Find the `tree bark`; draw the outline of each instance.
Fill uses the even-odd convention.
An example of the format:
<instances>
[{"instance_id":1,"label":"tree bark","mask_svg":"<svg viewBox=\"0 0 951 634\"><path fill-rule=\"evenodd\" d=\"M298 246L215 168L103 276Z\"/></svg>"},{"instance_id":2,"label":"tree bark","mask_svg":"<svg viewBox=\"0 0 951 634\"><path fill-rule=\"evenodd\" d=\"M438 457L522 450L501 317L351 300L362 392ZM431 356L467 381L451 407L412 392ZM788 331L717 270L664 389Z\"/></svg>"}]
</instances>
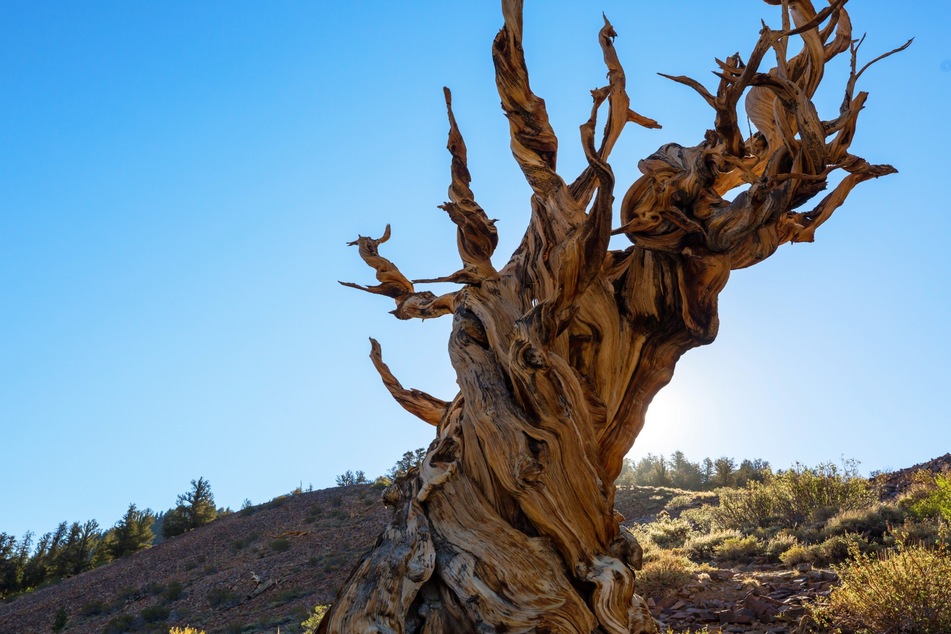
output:
<instances>
[{"instance_id":1,"label":"tree bark","mask_svg":"<svg viewBox=\"0 0 951 634\"><path fill-rule=\"evenodd\" d=\"M848 151L866 93L855 93L857 49L843 0L816 11L810 0L765 0L782 7L781 29L764 28L746 63L736 54L718 62L720 81L714 94L687 76L670 78L695 89L715 111L715 125L694 148L667 143L638 164L641 175L622 197L617 228L613 218L615 178L607 159L626 123L661 127L631 110L624 72L612 43L616 34L607 18L599 36L609 84L593 91L592 117L579 128L588 167L569 185L556 171L558 141L549 124L544 101L531 91L522 50L522 0L502 0L504 24L492 46L498 90L510 127L512 153L532 190L530 224L518 249L501 270L491 263L498 233L471 191L465 144L452 112L450 92L446 90L452 163L449 199L442 207L456 226L462 268L444 278L410 281L378 251L391 229L378 239L361 236L354 243L380 283L374 286L346 285L394 298L398 319L453 316L449 352L460 390L450 403L402 386L382 360L380 346L373 340L370 355L387 388L402 406L437 429L422 465L385 491L385 502L394 508L394 519L345 585L319 628L319 632L442 633L492 632L649 633L657 630L644 601L634 591L641 550L614 510L614 482L639 431L652 398L670 380L677 361L686 350L714 341L718 329L717 299L732 270L764 260L783 243L809 241L857 183L896 171L889 165L872 165ZM822 121L811 101L829 59L850 50L853 64L839 114ZM840 168L848 175L810 211L795 211L825 188L830 174ZM746 111L758 131L746 139L738 127L737 104L746 94ZM440 296L415 289L418 283L458 282L459 290ZM624 234L633 245L620 251L608 248L612 234ZM596 118L606 103L606 121L596 148ZM787 42L801 38L803 51L787 59ZM721 196L744 183L747 188L730 202ZM759 68L770 52L777 63L767 72Z\"/></svg>"}]
</instances>

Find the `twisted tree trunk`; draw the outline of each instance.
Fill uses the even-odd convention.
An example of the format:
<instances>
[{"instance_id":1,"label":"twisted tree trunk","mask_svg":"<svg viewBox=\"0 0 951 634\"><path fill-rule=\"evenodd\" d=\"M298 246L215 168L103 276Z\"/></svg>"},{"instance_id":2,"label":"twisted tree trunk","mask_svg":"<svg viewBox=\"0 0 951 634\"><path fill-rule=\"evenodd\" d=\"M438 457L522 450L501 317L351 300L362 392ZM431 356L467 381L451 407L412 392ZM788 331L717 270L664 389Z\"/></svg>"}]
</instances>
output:
<instances>
[{"instance_id":1,"label":"twisted tree trunk","mask_svg":"<svg viewBox=\"0 0 951 634\"><path fill-rule=\"evenodd\" d=\"M522 0L503 0L504 26L492 44L498 90L510 125L512 152L533 191L531 222L519 247L500 271L491 262L497 231L471 192L465 147L446 92L452 172L449 200L442 207L457 226L462 268L447 277L411 282L377 250L390 236L389 226L381 238L358 237L360 256L375 270L379 285L353 287L394 298L398 319L453 316L449 350L460 391L450 403L402 386L383 362L375 340L370 355L388 389L402 406L437 429L422 466L386 490L385 501L395 509L392 522L346 584L318 631L346 634L368 632L579 632L626 633L655 632L655 624L634 586L641 550L628 531L619 528L612 486L639 431L651 399L670 380L677 359L690 348L712 342L718 330L717 297L733 269L749 266L771 255L782 243L809 241L857 183L896 171L888 165L872 165L848 151L866 93L855 93L857 47L841 0L816 12L810 0L765 0L782 6L782 29L764 28L745 64L737 54L718 62L720 79L715 95L688 77L670 77L696 90L716 112L715 126L696 147L667 144L637 165L643 174L624 195L616 229L612 218L615 178L607 159L626 122L657 128L659 124L630 110L624 72L613 47L614 29L607 19L599 35L609 84L593 91L591 118L581 126L581 142L589 166L569 185L556 171L557 139L548 122L544 101L532 93L522 53ZM829 59L851 49L852 68L838 116L822 121L811 101ZM824 189L830 173L839 168L848 175L810 211L794 211ZM746 93L746 112L759 131L745 139L738 126L737 103ZM442 296L416 289L416 283L457 282L462 288ZM610 236L624 233L633 245L623 250L609 250ZM607 115L599 145L595 145L597 114L606 101ZM787 43L795 35L803 41L803 51L787 59ZM730 202L720 196L743 183L749 187ZM772 50L777 65L765 73L759 66Z\"/></svg>"}]
</instances>

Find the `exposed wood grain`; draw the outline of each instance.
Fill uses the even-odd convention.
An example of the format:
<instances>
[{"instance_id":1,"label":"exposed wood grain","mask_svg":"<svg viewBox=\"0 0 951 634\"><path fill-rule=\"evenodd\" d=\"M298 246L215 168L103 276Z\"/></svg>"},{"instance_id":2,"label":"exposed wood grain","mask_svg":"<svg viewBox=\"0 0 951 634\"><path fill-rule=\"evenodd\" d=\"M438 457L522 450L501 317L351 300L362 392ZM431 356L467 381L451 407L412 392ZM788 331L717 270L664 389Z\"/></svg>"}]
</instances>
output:
<instances>
[{"instance_id":1,"label":"exposed wood grain","mask_svg":"<svg viewBox=\"0 0 951 634\"><path fill-rule=\"evenodd\" d=\"M613 483L642 426L651 399L670 381L676 362L688 349L714 341L719 326L717 300L732 271L765 260L783 243L810 241L858 183L896 171L889 165L874 165L848 152L867 93L854 91L861 73L844 0L833 0L817 11L810 0L766 0L781 7L780 29L764 26L745 62L738 53L717 61L715 91L688 77L664 75L695 90L714 111L714 126L695 147L666 144L637 164L642 175L626 190L614 220L615 175L607 159L628 121L656 129L660 124L631 110L625 74L613 44L616 32L606 17L598 39L608 73L608 85L593 90L591 117L580 126L580 142L589 166L568 186L557 171L558 141L549 123L544 100L532 92L522 49L522 1L502 0L504 25L492 45L497 87L510 128L512 153L532 190L531 221L517 250L500 270L490 261L498 242L495 223L473 199L465 145L446 89L451 165L449 200L442 207L456 226L462 269L441 278L409 281L378 249L391 235L354 241L379 282L376 286L345 285L394 298L399 319L454 316L448 350L460 391L450 403L402 386L388 369L374 340L371 357L387 388L401 405L438 429L422 465L386 492L395 519L344 588L320 627L322 632L553 632L621 634L656 632L655 623L635 590L641 550L615 517ZM828 61L848 49L852 65L840 111L832 119L822 120L812 101ZM460 290L437 297L414 286L433 281L459 283ZM810 211L797 211L826 188L831 175L841 169L847 175ZM736 108L743 97L756 132L744 137ZM609 236L624 234L632 244L624 250L609 249ZM604 103L608 110L600 140L596 139L597 119ZM802 48L790 58L786 50L795 37ZM722 197L741 184L746 188L729 200Z\"/></svg>"}]
</instances>

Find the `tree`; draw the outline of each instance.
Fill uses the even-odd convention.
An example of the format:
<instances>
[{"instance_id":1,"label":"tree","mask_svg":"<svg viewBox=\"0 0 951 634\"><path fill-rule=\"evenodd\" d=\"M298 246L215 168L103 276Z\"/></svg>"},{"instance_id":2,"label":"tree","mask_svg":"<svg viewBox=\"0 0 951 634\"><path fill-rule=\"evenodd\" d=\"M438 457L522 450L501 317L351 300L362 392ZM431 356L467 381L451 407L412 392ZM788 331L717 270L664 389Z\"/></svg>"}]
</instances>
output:
<instances>
[{"instance_id":1,"label":"tree","mask_svg":"<svg viewBox=\"0 0 951 634\"><path fill-rule=\"evenodd\" d=\"M460 392L448 402L402 385L383 361L380 345L371 339L371 358L389 391L404 408L435 427L436 437L418 471L396 482L383 497L394 509L393 521L348 580L319 628L323 632L395 631L473 633L479 631L592 632L619 633L656 631L645 602L634 593L634 570L640 559L640 548L615 517L613 484L642 425L649 402L671 378L676 361L689 349L713 342L718 330L717 299L732 270L757 264L786 242L809 242L858 183L896 171L889 165L873 165L848 151L867 95L854 89L862 73L842 0L816 12L810 0L782 0L782 28L764 27L745 62L737 53L718 62L719 83L713 92L688 77L669 77L695 90L715 111L714 126L695 147L667 144L638 164L642 174L624 194L614 223L615 176L607 160L626 123L660 127L631 109L624 72L613 45L616 34L607 18L599 36L609 84L593 91L592 115L579 129L587 167L570 182L556 172L558 145L543 100L531 91L523 53L521 0L502 0L503 26L492 46L498 92L509 123L512 152L532 191L530 224L517 250L501 269L491 259L499 239L494 222L476 202L470 183L466 147L445 90L452 162L449 200L442 207L456 226L461 268L446 276L412 282L378 250L392 236L388 225L381 238L361 236L353 243L380 283L371 286L345 285L394 299L399 319L453 317L449 351ZM853 61L840 111L822 120L812 102L827 61L848 50ZM799 210L827 186L831 173L840 170L847 174L813 209ZM462 288L439 295L415 287L428 282L451 282ZM745 95L745 110L757 131L746 137L736 108ZM611 235L624 235L632 244L625 249L611 249ZM604 131L596 142L597 117L605 105ZM802 40L801 52L786 55L793 39ZM769 54L777 60L771 71L760 70ZM723 197L739 186L745 188L730 201Z\"/></svg>"},{"instance_id":2,"label":"tree","mask_svg":"<svg viewBox=\"0 0 951 634\"><path fill-rule=\"evenodd\" d=\"M363 471L359 470L355 472L349 470L342 474L336 476L336 483L338 487L343 486L352 486L360 484L367 484L368 480Z\"/></svg>"},{"instance_id":3,"label":"tree","mask_svg":"<svg viewBox=\"0 0 951 634\"><path fill-rule=\"evenodd\" d=\"M0 532L0 600L4 599L8 594L15 592L18 586L19 578L19 573L17 541L15 537L4 532Z\"/></svg>"},{"instance_id":4,"label":"tree","mask_svg":"<svg viewBox=\"0 0 951 634\"><path fill-rule=\"evenodd\" d=\"M409 473L410 469L419 467L426 455L426 448L418 448L414 451L407 451L403 455L389 471L386 476L392 480L404 476Z\"/></svg>"},{"instance_id":5,"label":"tree","mask_svg":"<svg viewBox=\"0 0 951 634\"><path fill-rule=\"evenodd\" d=\"M153 525L155 521L155 516L150 509L138 510L135 504L130 504L125 514L108 533L106 539L106 545L112 558L117 559L150 547L154 540Z\"/></svg>"},{"instance_id":6,"label":"tree","mask_svg":"<svg viewBox=\"0 0 951 634\"><path fill-rule=\"evenodd\" d=\"M675 451L670 458L670 475L672 486L683 489L692 490L698 490L702 488L702 480L700 467L698 464L690 462L681 451Z\"/></svg>"},{"instance_id":7,"label":"tree","mask_svg":"<svg viewBox=\"0 0 951 634\"><path fill-rule=\"evenodd\" d=\"M191 480L192 490L177 496L177 506L164 515L162 525L162 537L169 538L187 532L213 521L218 516L213 495L209 481L200 476L199 480Z\"/></svg>"},{"instance_id":8,"label":"tree","mask_svg":"<svg viewBox=\"0 0 951 634\"><path fill-rule=\"evenodd\" d=\"M735 473L736 469L735 460L730 457L723 456L717 459L713 462L714 472L712 480L712 484L717 487L729 487L735 485Z\"/></svg>"}]
</instances>

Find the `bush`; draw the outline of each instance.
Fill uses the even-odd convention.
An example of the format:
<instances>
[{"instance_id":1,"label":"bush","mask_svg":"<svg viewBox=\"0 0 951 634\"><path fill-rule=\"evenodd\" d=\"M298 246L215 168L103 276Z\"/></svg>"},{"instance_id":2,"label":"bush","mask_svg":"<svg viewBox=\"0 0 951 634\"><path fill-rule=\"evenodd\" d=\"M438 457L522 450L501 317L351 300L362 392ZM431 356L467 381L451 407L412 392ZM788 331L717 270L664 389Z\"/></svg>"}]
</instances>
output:
<instances>
[{"instance_id":1,"label":"bush","mask_svg":"<svg viewBox=\"0 0 951 634\"><path fill-rule=\"evenodd\" d=\"M817 553L816 562L820 565L826 565L843 562L860 554L868 553L873 549L865 538L857 534L844 534L831 537L817 546Z\"/></svg>"},{"instance_id":2,"label":"bush","mask_svg":"<svg viewBox=\"0 0 951 634\"><path fill-rule=\"evenodd\" d=\"M172 580L174 581L169 582L164 590L163 594L165 601L174 601L180 598L183 593L184 588L181 582Z\"/></svg>"},{"instance_id":3,"label":"bush","mask_svg":"<svg viewBox=\"0 0 951 634\"><path fill-rule=\"evenodd\" d=\"M103 634L125 634L133 629L135 625L135 619L133 616L126 614L122 614L115 617L108 622L103 630Z\"/></svg>"},{"instance_id":4,"label":"bush","mask_svg":"<svg viewBox=\"0 0 951 634\"><path fill-rule=\"evenodd\" d=\"M750 530L754 528L768 526L773 515L774 501L773 497L774 493L769 487L758 482L750 482L745 489L718 489L720 505L714 512L715 521L724 527L742 530Z\"/></svg>"},{"instance_id":5,"label":"bush","mask_svg":"<svg viewBox=\"0 0 951 634\"><path fill-rule=\"evenodd\" d=\"M300 624L303 629L303 634L314 634L321 620L329 608L331 606L319 605L314 607L308 618Z\"/></svg>"},{"instance_id":6,"label":"bush","mask_svg":"<svg viewBox=\"0 0 951 634\"><path fill-rule=\"evenodd\" d=\"M941 518L947 522L951 522L951 475L945 474L934 476L933 485L921 499L914 501L911 505L911 510L918 518Z\"/></svg>"},{"instance_id":7,"label":"bush","mask_svg":"<svg viewBox=\"0 0 951 634\"><path fill-rule=\"evenodd\" d=\"M52 629L53 632L60 632L65 628L68 618L67 612L64 606L60 606L55 614Z\"/></svg>"},{"instance_id":8,"label":"bush","mask_svg":"<svg viewBox=\"0 0 951 634\"><path fill-rule=\"evenodd\" d=\"M82 605L79 610L79 615L83 617L97 616L98 615L105 614L108 610L108 606L100 601L92 601Z\"/></svg>"},{"instance_id":9,"label":"bush","mask_svg":"<svg viewBox=\"0 0 951 634\"><path fill-rule=\"evenodd\" d=\"M692 564L685 558L662 550L655 558L644 564L642 569L636 573L636 588L638 593L645 597L661 597L678 591L692 579Z\"/></svg>"},{"instance_id":10,"label":"bush","mask_svg":"<svg viewBox=\"0 0 951 634\"><path fill-rule=\"evenodd\" d=\"M200 630L187 626L184 628L172 627L169 632L169 634L205 634L205 630Z\"/></svg>"},{"instance_id":11,"label":"bush","mask_svg":"<svg viewBox=\"0 0 951 634\"><path fill-rule=\"evenodd\" d=\"M741 534L735 530L719 530L708 533L691 535L687 540L683 546L683 551L687 557L696 562L708 561L714 558L715 549L728 539L741 537Z\"/></svg>"},{"instance_id":12,"label":"bush","mask_svg":"<svg viewBox=\"0 0 951 634\"><path fill-rule=\"evenodd\" d=\"M877 500L877 490L869 481L859 476L855 462L847 462L841 471L835 464L827 463L812 469L797 465L792 469L769 476L762 482L750 481L745 489L719 489L720 506L716 511L716 519L723 527L751 531L758 527L768 527L772 522L787 526L799 526L821 523L844 511L861 509L874 505Z\"/></svg>"},{"instance_id":13,"label":"bush","mask_svg":"<svg viewBox=\"0 0 951 634\"><path fill-rule=\"evenodd\" d=\"M683 546L688 536L693 530L691 524L687 521L683 519L671 519L664 511L658 516L658 520L646 526L645 529L647 536L652 542L661 548L675 548Z\"/></svg>"},{"instance_id":14,"label":"bush","mask_svg":"<svg viewBox=\"0 0 951 634\"><path fill-rule=\"evenodd\" d=\"M791 567L804 563L812 563L815 561L817 554L813 548L802 544L797 543L779 555L780 561L785 565Z\"/></svg>"},{"instance_id":15,"label":"bush","mask_svg":"<svg viewBox=\"0 0 951 634\"><path fill-rule=\"evenodd\" d=\"M848 533L860 534L868 538L880 541L889 530L889 527L901 524L905 518L904 512L895 505L881 504L875 504L866 508L844 510L835 515L827 522L824 532L826 536L842 535Z\"/></svg>"},{"instance_id":16,"label":"bush","mask_svg":"<svg viewBox=\"0 0 951 634\"><path fill-rule=\"evenodd\" d=\"M284 538L279 538L274 540L270 543L270 547L274 550L278 552L284 552L290 549L290 543L288 539Z\"/></svg>"},{"instance_id":17,"label":"bush","mask_svg":"<svg viewBox=\"0 0 951 634\"><path fill-rule=\"evenodd\" d=\"M711 532L717 523L717 509L711 505L705 504L697 508L692 508L684 510L680 515L680 519L687 521L698 530L702 532Z\"/></svg>"},{"instance_id":18,"label":"bush","mask_svg":"<svg viewBox=\"0 0 951 634\"><path fill-rule=\"evenodd\" d=\"M728 561L741 562L750 560L763 553L763 547L759 541L754 536L742 537L731 537L725 540L714 549L714 557L720 561Z\"/></svg>"},{"instance_id":19,"label":"bush","mask_svg":"<svg viewBox=\"0 0 951 634\"><path fill-rule=\"evenodd\" d=\"M781 555L798 544L798 541L795 536L787 532L781 532L768 540L764 549L764 554L772 561L781 561Z\"/></svg>"},{"instance_id":20,"label":"bush","mask_svg":"<svg viewBox=\"0 0 951 634\"><path fill-rule=\"evenodd\" d=\"M169 617L170 611L168 608L160 605L155 605L144 608L139 614L146 623L154 623L164 621Z\"/></svg>"},{"instance_id":21,"label":"bush","mask_svg":"<svg viewBox=\"0 0 951 634\"><path fill-rule=\"evenodd\" d=\"M869 555L859 556L854 562L835 568L841 579L841 585L833 589L828 604L814 609L818 622L862 632L935 633L951 631L951 555L945 547L931 549L899 543L897 548L876 556Z\"/></svg>"},{"instance_id":22,"label":"bush","mask_svg":"<svg viewBox=\"0 0 951 634\"><path fill-rule=\"evenodd\" d=\"M231 590L224 588L215 588L208 592L207 596L209 603L212 608L227 608L232 607L240 603L241 599L236 593Z\"/></svg>"},{"instance_id":23,"label":"bush","mask_svg":"<svg viewBox=\"0 0 951 634\"><path fill-rule=\"evenodd\" d=\"M798 525L810 522L822 522L844 510L859 509L874 505L879 493L869 481L859 476L856 462L847 461L842 470L832 463L824 463L813 469L798 465L769 479L766 483L775 502L774 509L787 525Z\"/></svg>"}]
</instances>

